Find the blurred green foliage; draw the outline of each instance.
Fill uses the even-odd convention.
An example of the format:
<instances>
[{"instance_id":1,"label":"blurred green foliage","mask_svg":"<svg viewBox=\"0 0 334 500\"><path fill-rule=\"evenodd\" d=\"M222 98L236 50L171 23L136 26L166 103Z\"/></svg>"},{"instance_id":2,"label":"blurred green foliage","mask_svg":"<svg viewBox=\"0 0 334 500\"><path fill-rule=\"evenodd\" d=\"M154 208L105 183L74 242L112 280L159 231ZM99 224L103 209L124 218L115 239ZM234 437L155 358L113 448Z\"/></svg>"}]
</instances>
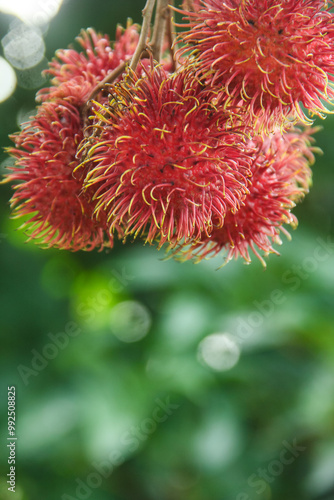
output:
<instances>
[{"instance_id":1,"label":"blurred green foliage","mask_svg":"<svg viewBox=\"0 0 334 500\"><path fill-rule=\"evenodd\" d=\"M334 296L334 247L323 243L333 241L334 117L328 117L316 138L325 155L318 156L314 169L314 185L305 201L295 211L300 223L290 242L284 239L280 257L272 255L265 271L255 257L250 267L240 260L218 270L222 257L198 264L163 261L163 253L139 243L117 244L110 253L71 253L52 250L45 251L25 242L24 234L16 230L20 223L9 219L10 188L2 185L0 218L1 290L1 428L0 499L12 498L6 483L7 465L6 438L7 386L17 385L17 500L90 498L94 500L296 500L330 500L334 498ZM127 16L140 23L141 1L68 0L51 23L45 38L48 60L56 49L70 44L82 27L92 26L113 36L117 21L125 25ZM227 332L235 337L242 353L238 362L231 370L218 373L198 362L197 346L207 334ZM17 117L34 108L34 91L18 87L14 95L0 106L2 146L9 146L8 134L18 129ZM5 34L11 17L1 15L0 36ZM143 339L130 343L125 337L132 331ZM9 158L1 151L0 160L2 172ZM300 451L283 452L296 443ZM284 455L290 463L281 462Z\"/></svg>"}]
</instances>

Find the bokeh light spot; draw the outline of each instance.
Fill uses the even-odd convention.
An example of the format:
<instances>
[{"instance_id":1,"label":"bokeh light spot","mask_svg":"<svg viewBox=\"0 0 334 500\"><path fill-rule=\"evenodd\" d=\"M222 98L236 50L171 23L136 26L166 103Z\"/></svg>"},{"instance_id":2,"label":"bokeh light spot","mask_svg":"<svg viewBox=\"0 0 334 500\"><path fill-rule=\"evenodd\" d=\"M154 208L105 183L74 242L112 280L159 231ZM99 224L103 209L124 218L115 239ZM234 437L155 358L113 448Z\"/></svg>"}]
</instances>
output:
<instances>
[{"instance_id":1,"label":"bokeh light spot","mask_svg":"<svg viewBox=\"0 0 334 500\"><path fill-rule=\"evenodd\" d=\"M35 89L42 87L46 81L46 77L41 72L47 68L47 61L45 56L37 65L31 68L16 71L17 79L18 86L28 90Z\"/></svg>"},{"instance_id":2,"label":"bokeh light spot","mask_svg":"<svg viewBox=\"0 0 334 500\"><path fill-rule=\"evenodd\" d=\"M38 29L32 28L21 23L16 25L2 38L2 43L5 57L12 65L14 67L21 70L36 66L44 57L45 47L43 39Z\"/></svg>"},{"instance_id":3,"label":"bokeh light spot","mask_svg":"<svg viewBox=\"0 0 334 500\"><path fill-rule=\"evenodd\" d=\"M17 82L15 72L8 62L4 58L0 57L0 73L1 77L0 84L0 102L4 101L14 92Z\"/></svg>"},{"instance_id":4,"label":"bokeh light spot","mask_svg":"<svg viewBox=\"0 0 334 500\"><path fill-rule=\"evenodd\" d=\"M198 347L198 358L201 363L217 371L227 371L236 365L240 356L240 349L233 336L227 333L214 333L204 338L200 343Z\"/></svg>"},{"instance_id":5,"label":"bokeh light spot","mask_svg":"<svg viewBox=\"0 0 334 500\"><path fill-rule=\"evenodd\" d=\"M147 308L137 301L123 301L112 308L110 318L110 326L113 333L118 339L124 342L130 343L138 341L147 335L151 325L151 316Z\"/></svg>"},{"instance_id":6,"label":"bokeh light spot","mask_svg":"<svg viewBox=\"0 0 334 500\"><path fill-rule=\"evenodd\" d=\"M62 0L0 0L0 11L17 16L19 18L24 22L28 24L41 25L48 23L57 13L62 3Z\"/></svg>"}]
</instances>

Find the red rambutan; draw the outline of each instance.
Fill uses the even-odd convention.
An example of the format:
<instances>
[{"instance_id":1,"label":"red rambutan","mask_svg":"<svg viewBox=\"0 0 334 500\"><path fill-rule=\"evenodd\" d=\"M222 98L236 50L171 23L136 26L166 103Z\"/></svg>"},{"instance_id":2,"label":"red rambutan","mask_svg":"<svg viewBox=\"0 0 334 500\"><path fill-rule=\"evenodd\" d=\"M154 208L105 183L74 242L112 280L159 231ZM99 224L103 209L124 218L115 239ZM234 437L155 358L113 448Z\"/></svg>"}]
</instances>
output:
<instances>
[{"instance_id":1,"label":"red rambutan","mask_svg":"<svg viewBox=\"0 0 334 500\"><path fill-rule=\"evenodd\" d=\"M84 185L95 190L96 216L106 211L111 233L117 224L124 228L124 236L140 234L150 243L157 239L159 246L168 241L171 247L182 240L188 241L212 230L212 216L221 224L227 212L238 210L248 190L250 170L254 155L250 153L243 127L240 123L240 117L220 107L216 108L214 95L206 90L190 71L179 72L169 77L162 68L155 68L144 77L133 75L131 82L113 86L109 92L115 97L108 109L104 109L105 121L98 137L92 137L82 147L86 177Z\"/></svg>"},{"instance_id":2,"label":"red rambutan","mask_svg":"<svg viewBox=\"0 0 334 500\"><path fill-rule=\"evenodd\" d=\"M82 116L82 109L88 97L101 81L122 62L129 59L135 50L139 35L137 25L129 25L127 30L117 27L116 40L112 47L108 37L97 34L91 29L82 32L78 40L85 51L80 53L72 49L59 50L46 72L53 76L53 87L40 90L38 99L44 101L37 111L37 115L29 121L21 132L11 137L15 144L15 148L8 148L9 153L18 160L5 180L16 182L15 189L11 202L15 217L30 216L24 225L27 229L30 239L35 239L41 244L75 251L80 249L91 250L97 246L112 245L112 237L104 238L105 219L102 212L98 221L91 218L95 205L90 202L89 191L82 193L82 182L78 176L73 177L73 170L78 164L76 158L77 146L82 142L86 116ZM107 102L107 95L99 95L101 102ZM93 110L96 105L92 104Z\"/></svg>"},{"instance_id":3,"label":"red rambutan","mask_svg":"<svg viewBox=\"0 0 334 500\"><path fill-rule=\"evenodd\" d=\"M79 52L73 48L61 49L56 52L56 57L50 62L49 67L45 72L45 74L52 76L52 87L43 89L38 92L37 98L42 101L48 100L59 97L64 98L66 93L73 98L69 92L72 91L75 85L81 91L77 93L78 101L78 105L84 104L87 100L90 94L99 83L104 80L110 72L114 70L122 63L129 60L135 51L139 37L138 26L134 24L124 29L120 26L117 27L115 43L111 43L108 36L99 34L92 29L83 30L77 40L83 51ZM66 87L65 83L70 83L71 87Z\"/></svg>"},{"instance_id":4,"label":"red rambutan","mask_svg":"<svg viewBox=\"0 0 334 500\"><path fill-rule=\"evenodd\" d=\"M46 102L40 107L36 116L18 134L11 136L16 148L9 148L8 152L17 159L6 179L15 183L15 192L11 201L14 217L26 216L24 226L30 239L36 239L38 243L47 247L55 247L74 251L81 250L89 250L111 244L112 240L104 237L105 221L92 219L94 207L88 198L87 193L82 194L82 181L73 177L73 171L78 163L75 158L78 145L83 138L81 121L78 109L64 100L58 99L52 102Z\"/></svg>"},{"instance_id":5,"label":"red rambutan","mask_svg":"<svg viewBox=\"0 0 334 500\"><path fill-rule=\"evenodd\" d=\"M191 29L179 35L179 40L186 44L178 52L184 54L193 48L192 59L197 65L199 73L204 76L208 84L221 86L228 95L230 104L239 104L242 100L253 119L259 118L264 121L266 127L279 124L288 116L296 117L303 122L310 121L302 109L301 104L312 114L321 116L329 111L324 104L324 100L332 104L334 96L334 59L333 54L334 32L334 17L330 11L334 2L323 0L200 0L201 7L182 12L190 24L180 24Z\"/></svg>"},{"instance_id":6,"label":"red rambutan","mask_svg":"<svg viewBox=\"0 0 334 500\"><path fill-rule=\"evenodd\" d=\"M298 219L290 212L296 203L308 192L312 174L309 165L314 162L313 152L317 149L311 146L313 139L311 135L316 129L307 129L303 131L292 127L291 131L282 135L278 132L264 140L252 168L252 180L249 194L245 197L243 205L235 214L231 211L226 215L223 227L215 227L208 238L205 234L201 241L197 242L186 250L181 252L181 259L188 259L195 258L199 261L206 257L212 257L218 254L223 249L227 250L226 262L239 256L250 262L249 248L266 265L257 249L262 250L266 256L270 253L278 253L273 247L273 243L282 244L279 235L281 231L290 236L282 224L288 224L295 228Z\"/></svg>"}]
</instances>

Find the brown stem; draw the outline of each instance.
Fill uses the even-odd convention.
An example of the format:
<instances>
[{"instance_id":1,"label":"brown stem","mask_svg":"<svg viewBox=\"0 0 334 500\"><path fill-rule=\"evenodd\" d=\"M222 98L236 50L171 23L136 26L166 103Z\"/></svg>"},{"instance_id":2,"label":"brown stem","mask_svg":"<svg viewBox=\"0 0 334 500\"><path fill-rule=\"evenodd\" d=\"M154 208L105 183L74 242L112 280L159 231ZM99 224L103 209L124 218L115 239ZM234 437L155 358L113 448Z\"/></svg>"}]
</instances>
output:
<instances>
[{"instance_id":1,"label":"brown stem","mask_svg":"<svg viewBox=\"0 0 334 500\"><path fill-rule=\"evenodd\" d=\"M147 0L146 4L142 12L143 20L139 41L129 67L130 71L135 71L137 67L139 61L141 57L142 52L147 48L147 44L151 22L154 7L156 0Z\"/></svg>"},{"instance_id":2,"label":"brown stem","mask_svg":"<svg viewBox=\"0 0 334 500\"><path fill-rule=\"evenodd\" d=\"M157 0L157 3L155 19L153 35L151 44L152 50L153 59L160 63L162 52L162 47L164 39L166 29L166 25L169 15L168 0Z\"/></svg>"},{"instance_id":3,"label":"brown stem","mask_svg":"<svg viewBox=\"0 0 334 500\"><path fill-rule=\"evenodd\" d=\"M82 116L85 117L88 111L91 102L105 86L106 84L111 83L123 73L129 61L125 61L121 63L120 62L119 66L109 73L106 76L99 84L97 84L88 97L86 102L82 107Z\"/></svg>"},{"instance_id":4,"label":"brown stem","mask_svg":"<svg viewBox=\"0 0 334 500\"><path fill-rule=\"evenodd\" d=\"M106 75L106 77L94 88L92 92L87 99L88 101L94 99L99 92L101 90L102 90L107 83L111 83L123 73L129 61L128 60L119 64L119 66L113 70L113 71Z\"/></svg>"},{"instance_id":5,"label":"brown stem","mask_svg":"<svg viewBox=\"0 0 334 500\"><path fill-rule=\"evenodd\" d=\"M169 48L171 53L172 59L172 72L176 71L177 67L177 63L175 55L175 40L176 38L175 33L173 30L174 26L172 18L172 13L171 8L173 8L174 4L174 0L169 0L168 16L167 23L167 35L169 44Z\"/></svg>"},{"instance_id":6,"label":"brown stem","mask_svg":"<svg viewBox=\"0 0 334 500\"><path fill-rule=\"evenodd\" d=\"M135 70L141 57L147 57L147 43L155 2L158 1L156 12L155 24L154 29L152 45L153 51L153 58L159 61L164 32L164 25L167 19L170 18L170 13L168 7L168 0L147 0L144 8L142 12L143 18L143 23L138 44L130 62L129 70ZM128 60L121 63L100 82L95 87L87 98L86 103L82 106L81 111L85 121L91 102L105 86L106 84L111 83L123 73L129 61Z\"/></svg>"},{"instance_id":7,"label":"brown stem","mask_svg":"<svg viewBox=\"0 0 334 500\"><path fill-rule=\"evenodd\" d=\"M168 0L146 0L146 5L142 11L143 21L139 39L136 49L131 59L123 62L103 79L92 91L88 97L86 102L81 109L81 114L84 124L84 128L86 128L88 120L88 113L91 102L106 85L111 83L121 75L125 70L130 61L128 68L129 73L136 70L139 60L143 57L148 57L150 46L148 46L148 41L154 7L157 2L153 36L151 45L154 59L160 61L166 25L167 22L168 37L171 47L174 40L172 30L171 14L168 5ZM98 134L98 132L103 120L99 120L93 132L90 136L90 140ZM174 65L174 55L173 48L171 48L173 60ZM107 113L101 112L102 116L105 117ZM85 129L85 136L88 133ZM173 0L170 2L173 4Z\"/></svg>"}]
</instances>

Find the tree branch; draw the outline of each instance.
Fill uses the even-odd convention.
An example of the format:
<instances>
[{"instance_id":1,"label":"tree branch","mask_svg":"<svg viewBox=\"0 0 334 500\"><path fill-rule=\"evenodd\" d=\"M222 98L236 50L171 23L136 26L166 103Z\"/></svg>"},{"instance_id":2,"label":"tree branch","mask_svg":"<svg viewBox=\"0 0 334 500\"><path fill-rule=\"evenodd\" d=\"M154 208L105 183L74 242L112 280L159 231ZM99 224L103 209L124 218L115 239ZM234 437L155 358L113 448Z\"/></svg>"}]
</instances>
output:
<instances>
[{"instance_id":1,"label":"tree branch","mask_svg":"<svg viewBox=\"0 0 334 500\"><path fill-rule=\"evenodd\" d=\"M167 23L167 35L169 44L169 48L171 53L172 59L172 72L175 72L177 68L177 63L175 55L175 40L176 38L175 33L173 30L174 26L172 18L172 13L171 9L174 5L174 0L169 0L168 16Z\"/></svg>"},{"instance_id":2,"label":"tree branch","mask_svg":"<svg viewBox=\"0 0 334 500\"><path fill-rule=\"evenodd\" d=\"M136 69L142 53L147 47L147 43L153 12L154 7L156 0L147 0L146 4L142 12L143 20L139 41L129 67L130 71L135 71Z\"/></svg>"},{"instance_id":3,"label":"tree branch","mask_svg":"<svg viewBox=\"0 0 334 500\"><path fill-rule=\"evenodd\" d=\"M112 71L108 74L106 76L92 91L88 97L86 102L82 107L81 113L83 117L85 117L87 113L90 103L105 86L106 84L111 83L122 74L126 67L129 61L125 61L121 63L120 62L119 66Z\"/></svg>"},{"instance_id":4,"label":"tree branch","mask_svg":"<svg viewBox=\"0 0 334 500\"><path fill-rule=\"evenodd\" d=\"M164 39L166 29L166 25L169 15L168 0L157 0L156 14L155 17L154 28L151 45L152 51L153 59L160 63L162 52L162 47Z\"/></svg>"}]
</instances>

